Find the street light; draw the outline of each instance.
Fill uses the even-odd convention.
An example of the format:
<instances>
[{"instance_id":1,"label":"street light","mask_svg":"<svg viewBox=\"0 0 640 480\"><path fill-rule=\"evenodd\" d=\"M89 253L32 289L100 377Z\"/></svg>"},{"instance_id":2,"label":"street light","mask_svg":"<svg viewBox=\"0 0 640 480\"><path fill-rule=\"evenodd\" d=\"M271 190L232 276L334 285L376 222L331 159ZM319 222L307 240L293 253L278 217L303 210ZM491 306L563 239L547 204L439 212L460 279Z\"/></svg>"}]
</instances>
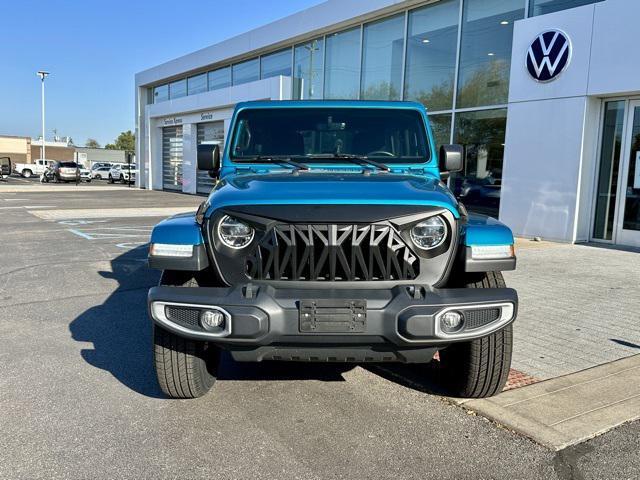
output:
<instances>
[{"instance_id":1,"label":"street light","mask_svg":"<svg viewBox=\"0 0 640 480\"><path fill-rule=\"evenodd\" d=\"M43 71L38 71L37 74L41 80L41 98L42 120L42 148L41 157L43 160L46 159L45 133L45 79L49 74L49 72Z\"/></svg>"}]
</instances>

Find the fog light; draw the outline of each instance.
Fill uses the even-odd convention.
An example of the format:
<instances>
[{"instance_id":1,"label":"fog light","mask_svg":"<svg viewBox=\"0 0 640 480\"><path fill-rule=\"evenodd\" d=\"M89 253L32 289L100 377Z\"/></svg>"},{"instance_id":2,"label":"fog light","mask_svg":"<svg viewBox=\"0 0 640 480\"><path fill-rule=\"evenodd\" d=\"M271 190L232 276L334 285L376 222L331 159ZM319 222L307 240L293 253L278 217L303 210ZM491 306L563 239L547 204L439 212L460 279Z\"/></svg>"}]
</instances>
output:
<instances>
[{"instance_id":1,"label":"fog light","mask_svg":"<svg viewBox=\"0 0 640 480\"><path fill-rule=\"evenodd\" d=\"M200 318L200 322L203 328L208 329L216 329L224 326L225 316L222 312L214 310L206 310L201 313Z\"/></svg>"},{"instance_id":2,"label":"fog light","mask_svg":"<svg viewBox=\"0 0 640 480\"><path fill-rule=\"evenodd\" d=\"M440 322L442 331L446 333L453 333L458 331L462 328L464 319L463 315L457 311L448 311L440 318Z\"/></svg>"}]
</instances>

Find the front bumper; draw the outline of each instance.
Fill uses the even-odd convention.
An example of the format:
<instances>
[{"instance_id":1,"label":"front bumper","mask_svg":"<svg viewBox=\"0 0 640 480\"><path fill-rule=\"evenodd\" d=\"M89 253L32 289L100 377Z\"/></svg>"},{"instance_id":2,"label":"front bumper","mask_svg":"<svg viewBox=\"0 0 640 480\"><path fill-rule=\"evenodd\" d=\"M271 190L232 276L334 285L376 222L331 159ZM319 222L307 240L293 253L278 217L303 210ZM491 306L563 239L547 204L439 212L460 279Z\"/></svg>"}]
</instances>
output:
<instances>
[{"instance_id":1,"label":"front bumper","mask_svg":"<svg viewBox=\"0 0 640 480\"><path fill-rule=\"evenodd\" d=\"M379 357L374 354L375 361L392 360L407 361L405 354L387 359L383 353L433 348L433 352L451 343L483 337L502 328L516 319L518 298L514 289L434 289L418 286L399 286L389 289L338 288L310 289L276 288L264 285L243 285L230 288L192 288L163 286L151 288L148 295L148 304L151 317L156 324L183 337L212 342L234 352L234 358L241 360L283 359L274 354L290 348L303 353L301 359L313 359L309 352L315 349L322 350L327 358L331 358L330 352L350 347L367 347L365 351L381 353ZM464 328L456 333L444 333L440 327L440 317L448 310L460 311L465 317ZM214 331L203 328L199 323L200 311L212 308L224 313L226 318L222 327ZM316 312L317 306L318 317L325 320L310 328L304 316L309 317L308 311Z\"/></svg>"}]
</instances>

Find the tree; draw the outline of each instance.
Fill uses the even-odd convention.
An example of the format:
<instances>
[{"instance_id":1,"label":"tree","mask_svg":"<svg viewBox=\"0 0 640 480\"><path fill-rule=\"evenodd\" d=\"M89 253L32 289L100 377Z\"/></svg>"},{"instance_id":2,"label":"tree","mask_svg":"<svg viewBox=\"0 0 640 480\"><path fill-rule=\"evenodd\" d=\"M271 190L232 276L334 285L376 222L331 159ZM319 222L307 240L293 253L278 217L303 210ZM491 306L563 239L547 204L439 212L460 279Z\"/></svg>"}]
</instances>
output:
<instances>
[{"instance_id":1,"label":"tree","mask_svg":"<svg viewBox=\"0 0 640 480\"><path fill-rule=\"evenodd\" d=\"M109 144L105 145L106 149L120 150L124 150L128 152L135 152L135 135L129 130L121 133L117 138L113 144Z\"/></svg>"},{"instance_id":2,"label":"tree","mask_svg":"<svg viewBox=\"0 0 640 480\"><path fill-rule=\"evenodd\" d=\"M101 148L100 144L99 143L96 139L92 138L88 138L85 144L85 147L90 148Z\"/></svg>"}]
</instances>

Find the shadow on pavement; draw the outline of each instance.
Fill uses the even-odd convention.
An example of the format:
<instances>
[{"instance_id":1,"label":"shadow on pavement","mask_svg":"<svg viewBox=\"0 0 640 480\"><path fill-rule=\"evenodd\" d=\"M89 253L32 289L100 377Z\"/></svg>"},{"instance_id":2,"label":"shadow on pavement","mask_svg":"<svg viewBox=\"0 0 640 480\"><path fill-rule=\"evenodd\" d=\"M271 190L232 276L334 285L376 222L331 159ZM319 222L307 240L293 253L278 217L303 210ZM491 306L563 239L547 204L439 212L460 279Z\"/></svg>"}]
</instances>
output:
<instances>
[{"instance_id":1,"label":"shadow on pavement","mask_svg":"<svg viewBox=\"0 0 640 480\"><path fill-rule=\"evenodd\" d=\"M152 331L146 308L147 290L158 283L159 273L146 268L147 247L140 247L126 252L111 261L111 271L98 272L102 277L117 282L117 288L102 304L91 307L76 318L69 327L73 339L79 342L87 342L94 344L80 351L82 358L92 366L109 372L120 382L136 392L149 397L162 398L162 394L157 384L152 366L151 335Z\"/></svg>"},{"instance_id":2,"label":"shadow on pavement","mask_svg":"<svg viewBox=\"0 0 640 480\"><path fill-rule=\"evenodd\" d=\"M622 346L628 347L631 348L640 349L640 345L634 343L619 339L613 339L612 337L611 341Z\"/></svg>"},{"instance_id":3,"label":"shadow on pavement","mask_svg":"<svg viewBox=\"0 0 640 480\"><path fill-rule=\"evenodd\" d=\"M387 380L411 389L432 395L443 396L451 395L443 385L441 378L441 372L438 360L433 360L428 364L386 364L366 365L362 366L369 371Z\"/></svg>"},{"instance_id":4,"label":"shadow on pavement","mask_svg":"<svg viewBox=\"0 0 640 480\"><path fill-rule=\"evenodd\" d=\"M220 380L282 381L289 380L314 380L330 382L346 381L342 374L354 368L353 364L278 362L267 361L258 363L235 362L228 353L223 356L218 378Z\"/></svg>"},{"instance_id":5,"label":"shadow on pavement","mask_svg":"<svg viewBox=\"0 0 640 480\"><path fill-rule=\"evenodd\" d=\"M137 393L154 398L164 398L157 384L153 367L152 348L152 327L148 315L146 301L148 289L158 284L159 273L147 267L147 247L143 246L126 252L111 261L111 272L99 272L102 277L117 282L117 288L102 304L91 307L73 320L69 327L73 340L89 343L93 346L81 350L81 357L92 366L109 372L120 382ZM352 369L355 365L345 364L306 364L282 362L244 363L235 362L228 354L224 354L218 379L223 380L249 380L253 381L296 380L343 381L342 373Z\"/></svg>"}]
</instances>

